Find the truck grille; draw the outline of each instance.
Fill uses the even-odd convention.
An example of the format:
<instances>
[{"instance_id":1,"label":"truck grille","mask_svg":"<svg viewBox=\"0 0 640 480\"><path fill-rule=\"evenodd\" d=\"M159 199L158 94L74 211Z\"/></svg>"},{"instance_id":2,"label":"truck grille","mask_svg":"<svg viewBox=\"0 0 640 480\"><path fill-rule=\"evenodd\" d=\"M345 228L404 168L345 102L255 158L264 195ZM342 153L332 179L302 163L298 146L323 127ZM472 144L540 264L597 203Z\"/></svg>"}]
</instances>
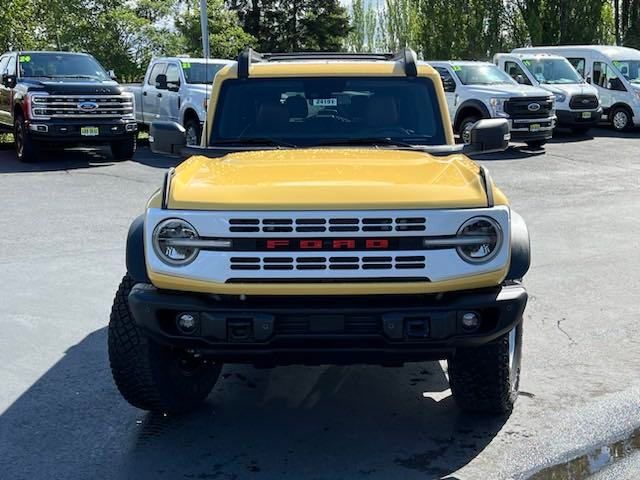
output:
<instances>
[{"instance_id":1,"label":"truck grille","mask_svg":"<svg viewBox=\"0 0 640 480\"><path fill-rule=\"evenodd\" d=\"M572 97L570 101L570 108L578 110L587 110L594 109L598 108L599 104L598 99L595 95L577 95Z\"/></svg>"},{"instance_id":2,"label":"truck grille","mask_svg":"<svg viewBox=\"0 0 640 480\"><path fill-rule=\"evenodd\" d=\"M80 119L95 118L107 119L108 118L120 118L124 116L133 116L133 110L134 108L132 98L120 95L102 96L52 95L50 96L38 96L33 98L32 110L34 115L55 118L76 118Z\"/></svg>"},{"instance_id":3,"label":"truck grille","mask_svg":"<svg viewBox=\"0 0 640 480\"><path fill-rule=\"evenodd\" d=\"M545 118L551 116L553 111L553 101L549 98L541 97L539 98L512 98L505 102L504 109L513 119L540 118ZM537 104L539 108L532 107Z\"/></svg>"},{"instance_id":4,"label":"truck grille","mask_svg":"<svg viewBox=\"0 0 640 480\"><path fill-rule=\"evenodd\" d=\"M266 271L299 270L303 271L318 270L358 270L425 269L425 256L408 256L354 255L352 256L335 256L291 257L231 257L230 262L230 270L259 270Z\"/></svg>"},{"instance_id":5,"label":"truck grille","mask_svg":"<svg viewBox=\"0 0 640 480\"><path fill-rule=\"evenodd\" d=\"M366 334L378 334L382 332L380 315L340 314L342 315L332 315L329 321L322 317L312 318L308 316L290 315L283 315L278 318L275 323L275 333L282 335L304 335L312 333Z\"/></svg>"},{"instance_id":6,"label":"truck grille","mask_svg":"<svg viewBox=\"0 0 640 480\"><path fill-rule=\"evenodd\" d=\"M416 231L424 231L426 227L426 219L422 217L403 217L399 218L383 217L357 218L277 218L267 219L233 218L229 220L229 232L257 232L270 233L293 232L307 233L330 232L386 232L397 231L401 232Z\"/></svg>"}]
</instances>

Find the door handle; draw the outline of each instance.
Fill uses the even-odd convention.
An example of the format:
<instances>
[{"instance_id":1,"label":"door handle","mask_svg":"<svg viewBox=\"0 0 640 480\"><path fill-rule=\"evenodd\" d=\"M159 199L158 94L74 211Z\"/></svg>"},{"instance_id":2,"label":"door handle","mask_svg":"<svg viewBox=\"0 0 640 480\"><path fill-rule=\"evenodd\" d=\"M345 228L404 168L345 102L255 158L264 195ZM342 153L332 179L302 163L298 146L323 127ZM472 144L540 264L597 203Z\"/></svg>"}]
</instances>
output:
<instances>
[{"instance_id":1,"label":"door handle","mask_svg":"<svg viewBox=\"0 0 640 480\"><path fill-rule=\"evenodd\" d=\"M163 96L162 93L158 93L157 96L159 98L161 98Z\"/></svg>"},{"instance_id":2,"label":"door handle","mask_svg":"<svg viewBox=\"0 0 640 480\"><path fill-rule=\"evenodd\" d=\"M148 92L146 91L145 90L142 94L143 96L147 96Z\"/></svg>"}]
</instances>

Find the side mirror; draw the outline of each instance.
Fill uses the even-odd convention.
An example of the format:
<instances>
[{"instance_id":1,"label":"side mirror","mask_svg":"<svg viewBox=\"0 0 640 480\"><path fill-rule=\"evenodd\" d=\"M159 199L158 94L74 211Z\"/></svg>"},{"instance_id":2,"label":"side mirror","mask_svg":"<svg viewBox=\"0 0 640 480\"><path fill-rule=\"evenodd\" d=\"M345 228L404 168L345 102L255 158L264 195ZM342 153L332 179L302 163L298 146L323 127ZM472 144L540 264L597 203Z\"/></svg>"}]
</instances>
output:
<instances>
[{"instance_id":1,"label":"side mirror","mask_svg":"<svg viewBox=\"0 0 640 480\"><path fill-rule=\"evenodd\" d=\"M472 154L501 152L508 148L511 137L509 124L506 119L485 119L477 122L470 130L470 142L464 150L464 153Z\"/></svg>"},{"instance_id":2,"label":"side mirror","mask_svg":"<svg viewBox=\"0 0 640 480\"><path fill-rule=\"evenodd\" d=\"M180 88L180 82L177 82L173 83L168 83L167 86L168 90L172 92L179 92Z\"/></svg>"},{"instance_id":3,"label":"side mirror","mask_svg":"<svg viewBox=\"0 0 640 480\"><path fill-rule=\"evenodd\" d=\"M590 76L587 76L585 79L588 84L591 84L592 82L592 80Z\"/></svg>"},{"instance_id":4,"label":"side mirror","mask_svg":"<svg viewBox=\"0 0 640 480\"><path fill-rule=\"evenodd\" d=\"M5 73L4 75L3 73L1 80L3 85L7 88L13 88L16 86L17 80L17 76L15 75L10 75Z\"/></svg>"},{"instance_id":5,"label":"side mirror","mask_svg":"<svg viewBox=\"0 0 640 480\"><path fill-rule=\"evenodd\" d=\"M111 69L112 70L108 70L108 72L107 72L110 79L116 81L117 79L117 77L115 71Z\"/></svg>"},{"instance_id":6,"label":"side mirror","mask_svg":"<svg viewBox=\"0 0 640 480\"><path fill-rule=\"evenodd\" d=\"M516 75L515 79L518 84L525 84L526 82L524 76L521 74L517 74L519 75Z\"/></svg>"},{"instance_id":7,"label":"side mirror","mask_svg":"<svg viewBox=\"0 0 640 480\"><path fill-rule=\"evenodd\" d=\"M155 85L157 89L166 90L168 89L167 80L167 78L165 74L158 74L156 78L156 85Z\"/></svg>"},{"instance_id":8,"label":"side mirror","mask_svg":"<svg viewBox=\"0 0 640 480\"><path fill-rule=\"evenodd\" d=\"M149 135L149 141L152 152L162 154L174 156L182 156L182 150L186 145L186 132L183 126L175 122L163 121L156 121L151 124Z\"/></svg>"}]
</instances>

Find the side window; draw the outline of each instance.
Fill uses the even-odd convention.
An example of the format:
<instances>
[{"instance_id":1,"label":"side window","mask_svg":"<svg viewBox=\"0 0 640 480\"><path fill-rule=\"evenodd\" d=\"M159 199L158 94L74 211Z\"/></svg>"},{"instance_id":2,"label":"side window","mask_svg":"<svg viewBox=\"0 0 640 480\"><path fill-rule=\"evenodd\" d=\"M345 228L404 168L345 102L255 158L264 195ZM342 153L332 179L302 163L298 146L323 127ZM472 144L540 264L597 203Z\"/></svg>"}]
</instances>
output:
<instances>
[{"instance_id":1,"label":"side window","mask_svg":"<svg viewBox=\"0 0 640 480\"><path fill-rule=\"evenodd\" d=\"M580 75L584 78L585 78L585 68L586 62L584 58L567 58L567 59Z\"/></svg>"},{"instance_id":2,"label":"side window","mask_svg":"<svg viewBox=\"0 0 640 480\"><path fill-rule=\"evenodd\" d=\"M166 71L167 83L173 86L177 86L180 84L179 67L175 64L169 64Z\"/></svg>"},{"instance_id":3,"label":"side window","mask_svg":"<svg viewBox=\"0 0 640 480\"><path fill-rule=\"evenodd\" d=\"M0 75L6 73L6 68L10 57L9 56L5 56L0 58Z\"/></svg>"},{"instance_id":4,"label":"side window","mask_svg":"<svg viewBox=\"0 0 640 480\"><path fill-rule=\"evenodd\" d=\"M505 71L515 80L519 83L528 85L532 85L532 84L528 77L521 67L516 63L508 60L505 64Z\"/></svg>"},{"instance_id":5,"label":"side window","mask_svg":"<svg viewBox=\"0 0 640 480\"><path fill-rule=\"evenodd\" d=\"M602 88L619 91L626 91L625 87L620 79L606 63L600 62L594 62L593 67L593 84L600 86Z\"/></svg>"},{"instance_id":6,"label":"side window","mask_svg":"<svg viewBox=\"0 0 640 480\"><path fill-rule=\"evenodd\" d=\"M443 67L435 67L435 69L439 74L442 80L443 85L445 92L454 92L456 89L456 84L454 79L449 70Z\"/></svg>"},{"instance_id":7,"label":"side window","mask_svg":"<svg viewBox=\"0 0 640 480\"><path fill-rule=\"evenodd\" d=\"M165 63L156 63L152 68L152 69L149 76L148 83L150 85L155 87L156 83L157 76L163 73L165 69L167 64Z\"/></svg>"}]
</instances>

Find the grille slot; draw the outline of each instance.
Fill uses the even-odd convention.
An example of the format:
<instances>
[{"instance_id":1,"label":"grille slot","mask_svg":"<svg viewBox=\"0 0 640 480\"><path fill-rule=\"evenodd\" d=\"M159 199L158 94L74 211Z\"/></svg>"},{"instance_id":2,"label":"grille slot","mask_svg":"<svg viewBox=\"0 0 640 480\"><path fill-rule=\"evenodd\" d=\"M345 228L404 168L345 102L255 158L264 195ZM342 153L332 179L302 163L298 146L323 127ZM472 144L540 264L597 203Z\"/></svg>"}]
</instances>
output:
<instances>
[{"instance_id":1,"label":"grille slot","mask_svg":"<svg viewBox=\"0 0 640 480\"><path fill-rule=\"evenodd\" d=\"M425 231L427 219L423 217L401 217L397 218L385 217L366 217L362 218L270 218L266 219L250 218L233 218L229 220L229 231L236 233L287 233L291 232L306 233L324 233L328 232L343 233L374 232L389 232L396 231L400 232Z\"/></svg>"},{"instance_id":2,"label":"grille slot","mask_svg":"<svg viewBox=\"0 0 640 480\"><path fill-rule=\"evenodd\" d=\"M337 270L389 270L393 268L400 269L426 269L426 260L424 256L374 256L327 257L299 257L295 258L289 257L231 257L230 262L230 269L235 270Z\"/></svg>"},{"instance_id":3,"label":"grille slot","mask_svg":"<svg viewBox=\"0 0 640 480\"><path fill-rule=\"evenodd\" d=\"M545 118L552 114L553 106L553 102L550 98L540 97L538 98L512 98L505 102L504 107L505 112L509 114L513 119L526 118ZM529 110L529 106L533 104L538 104L540 108L536 111Z\"/></svg>"}]
</instances>

